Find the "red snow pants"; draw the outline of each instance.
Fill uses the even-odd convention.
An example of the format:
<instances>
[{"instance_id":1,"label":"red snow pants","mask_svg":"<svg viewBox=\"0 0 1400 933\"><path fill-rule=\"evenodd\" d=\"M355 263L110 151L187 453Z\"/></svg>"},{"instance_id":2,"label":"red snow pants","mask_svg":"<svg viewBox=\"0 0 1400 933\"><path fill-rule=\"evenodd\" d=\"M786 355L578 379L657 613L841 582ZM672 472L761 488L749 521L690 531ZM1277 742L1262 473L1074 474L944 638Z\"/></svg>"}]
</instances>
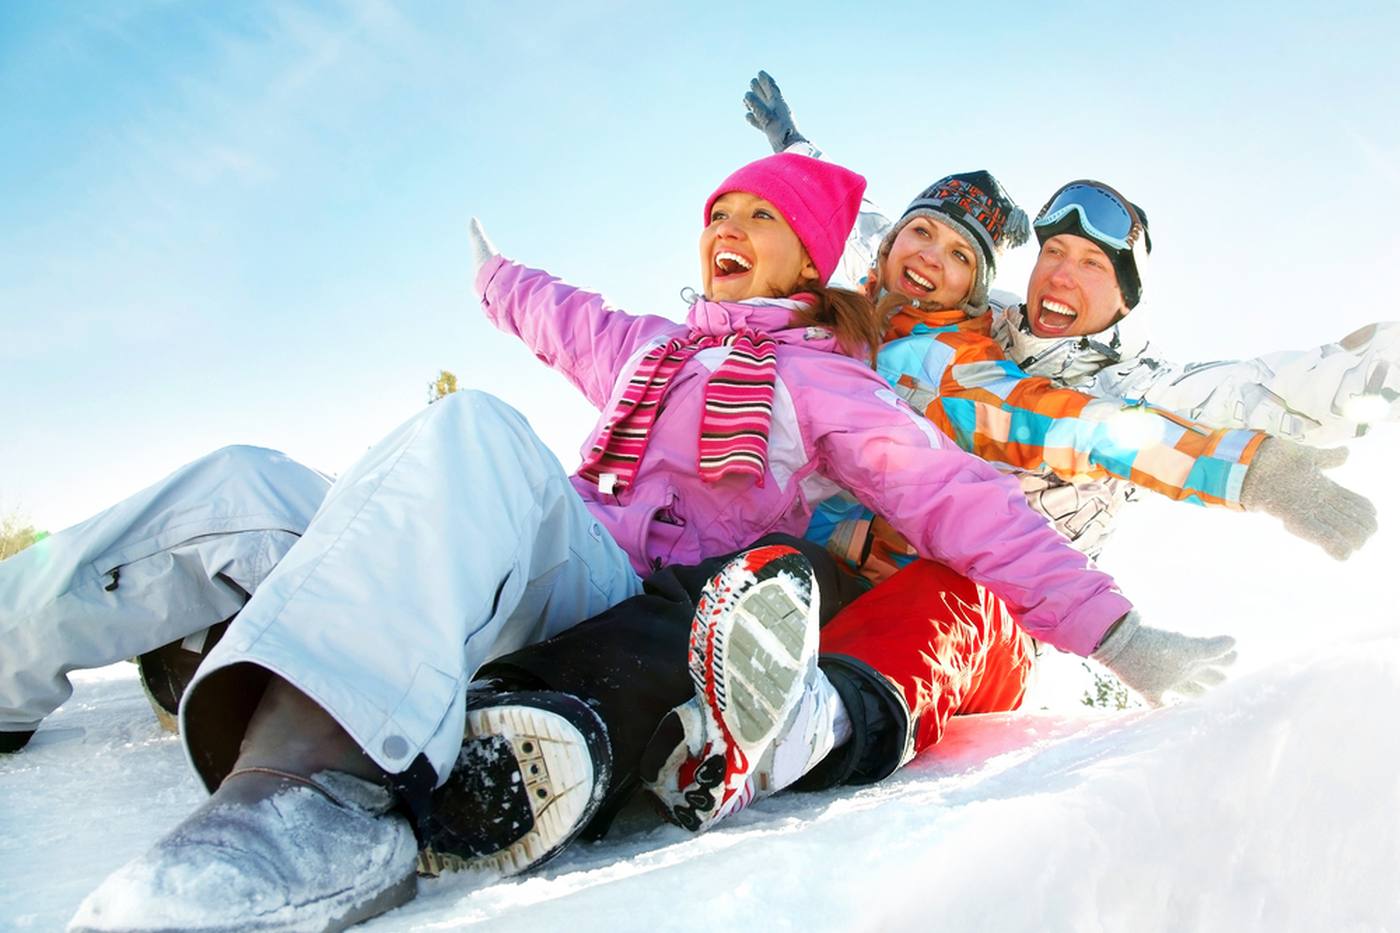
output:
<instances>
[{"instance_id":1,"label":"red snow pants","mask_svg":"<svg viewBox=\"0 0 1400 933\"><path fill-rule=\"evenodd\" d=\"M1022 702L1034 661L1034 641L1017 626L1006 606L994 595L943 565L927 560L916 560L838 613L821 631L821 653L853 656L881 673L901 693L909 709L916 753L939 742L951 715L1015 710Z\"/></svg>"}]
</instances>

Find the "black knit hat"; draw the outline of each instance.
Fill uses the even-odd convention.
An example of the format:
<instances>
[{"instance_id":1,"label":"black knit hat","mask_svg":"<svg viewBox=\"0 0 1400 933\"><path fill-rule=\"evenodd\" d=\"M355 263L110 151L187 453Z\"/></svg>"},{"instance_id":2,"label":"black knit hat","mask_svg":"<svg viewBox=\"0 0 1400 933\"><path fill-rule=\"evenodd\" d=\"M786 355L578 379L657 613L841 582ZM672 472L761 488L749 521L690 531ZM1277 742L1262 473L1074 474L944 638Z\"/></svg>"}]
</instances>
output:
<instances>
[{"instance_id":1,"label":"black knit hat","mask_svg":"<svg viewBox=\"0 0 1400 933\"><path fill-rule=\"evenodd\" d=\"M976 280L966 304L976 308L986 308L989 283L995 275L996 258L1006 248L1020 246L1028 240L1030 232L1029 218L1015 203L993 175L983 170L946 176L932 184L915 198L884 238L878 253L878 262L884 263L894 240L905 225L917 216L928 216L952 226L964 235L978 253Z\"/></svg>"}]
</instances>

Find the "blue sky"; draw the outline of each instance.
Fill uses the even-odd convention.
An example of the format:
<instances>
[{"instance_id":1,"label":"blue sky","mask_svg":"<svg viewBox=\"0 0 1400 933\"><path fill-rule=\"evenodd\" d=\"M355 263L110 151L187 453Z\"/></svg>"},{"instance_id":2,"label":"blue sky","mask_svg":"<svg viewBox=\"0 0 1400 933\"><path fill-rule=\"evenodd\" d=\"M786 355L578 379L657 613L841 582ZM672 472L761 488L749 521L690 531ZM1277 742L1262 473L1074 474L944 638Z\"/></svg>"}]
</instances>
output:
<instances>
[{"instance_id":1,"label":"blue sky","mask_svg":"<svg viewBox=\"0 0 1400 933\"><path fill-rule=\"evenodd\" d=\"M1142 306L1163 349L1176 358L1205 359L1321 343L1371 320L1399 317L1387 274L1400 263L1400 143L1397 5L1129 5L885 3L854 16L847 4L461 3L31 3L0 3L0 508L23 508L38 526L57 530L223 443L261 443L334 473L425 402L425 385L441 367L520 406L569 467L593 416L568 386L482 320L472 294L464 226L476 214L504 253L603 291L624 308L681 315L680 288L698 284L695 245L704 195L733 167L768 150L744 120L740 98L759 67L781 82L803 131L836 159L867 175L875 200L895 211L928 182L951 171L989 168L1032 213L1059 182L1086 175L1110 181L1149 210L1156 248ZM1028 247L1005 258L997 285L1020 292L1034 256Z\"/></svg>"}]
</instances>

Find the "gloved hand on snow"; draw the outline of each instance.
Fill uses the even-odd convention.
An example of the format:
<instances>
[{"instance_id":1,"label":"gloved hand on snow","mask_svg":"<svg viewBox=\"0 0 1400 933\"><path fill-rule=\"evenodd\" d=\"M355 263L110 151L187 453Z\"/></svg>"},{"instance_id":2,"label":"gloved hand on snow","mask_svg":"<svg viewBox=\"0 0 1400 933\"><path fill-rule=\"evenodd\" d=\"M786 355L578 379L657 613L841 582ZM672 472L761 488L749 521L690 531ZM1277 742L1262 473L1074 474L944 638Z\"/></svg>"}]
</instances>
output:
<instances>
[{"instance_id":1,"label":"gloved hand on snow","mask_svg":"<svg viewBox=\"0 0 1400 933\"><path fill-rule=\"evenodd\" d=\"M1344 560L1378 529L1376 508L1368 499L1343 487L1323 475L1320 471L1342 465L1347 456L1346 448L1320 449L1306 447L1284 439L1272 437L1262 443L1255 454L1244 479L1240 501L1245 510L1266 512L1282 519L1287 530L1299 537L1319 545L1335 559Z\"/></svg>"},{"instance_id":2,"label":"gloved hand on snow","mask_svg":"<svg viewBox=\"0 0 1400 933\"><path fill-rule=\"evenodd\" d=\"M749 123L764 133L775 153L781 153L791 145L807 140L797 129L790 110L777 85L766 72L760 71L750 84L750 91L744 95L744 103L748 111L746 118Z\"/></svg>"},{"instance_id":3,"label":"gloved hand on snow","mask_svg":"<svg viewBox=\"0 0 1400 933\"><path fill-rule=\"evenodd\" d=\"M1189 696L1198 695L1226 679L1225 669L1236 661L1235 640L1227 635L1208 638L1194 637L1143 625L1137 612L1132 611L1114 624L1091 657L1109 669L1126 685L1154 706L1162 705L1164 693L1172 692Z\"/></svg>"},{"instance_id":4,"label":"gloved hand on snow","mask_svg":"<svg viewBox=\"0 0 1400 933\"><path fill-rule=\"evenodd\" d=\"M468 235L472 252L472 277L474 281L482 267L499 253L494 246L486 236L478 219L474 217L470 220Z\"/></svg>"}]
</instances>

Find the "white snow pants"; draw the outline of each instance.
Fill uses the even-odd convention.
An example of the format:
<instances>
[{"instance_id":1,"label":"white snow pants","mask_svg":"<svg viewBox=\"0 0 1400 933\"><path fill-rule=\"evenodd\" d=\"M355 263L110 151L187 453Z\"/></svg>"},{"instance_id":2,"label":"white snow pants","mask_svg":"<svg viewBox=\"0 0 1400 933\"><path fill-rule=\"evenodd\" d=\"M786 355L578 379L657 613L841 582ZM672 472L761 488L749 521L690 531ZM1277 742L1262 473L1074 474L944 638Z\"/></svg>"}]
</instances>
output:
<instances>
[{"instance_id":1,"label":"white snow pants","mask_svg":"<svg viewBox=\"0 0 1400 933\"><path fill-rule=\"evenodd\" d=\"M0 564L0 731L29 731L72 694L68 673L130 658L201 631L234 615L304 530L331 484L324 476L274 451L251 447L228 447L207 455L92 518L46 538Z\"/></svg>"},{"instance_id":2,"label":"white snow pants","mask_svg":"<svg viewBox=\"0 0 1400 933\"><path fill-rule=\"evenodd\" d=\"M541 641L641 591L641 583L626 554L590 513L556 460L518 413L492 396L461 391L431 406L389 435L337 480L305 532L262 584L203 663L181 704L181 732L192 762L211 787L234 761L249 711L230 701L256 668L275 673L319 703L388 773L404 772L422 754L440 782L447 778L462 743L466 688L479 665L495 656Z\"/></svg>"}]
</instances>

